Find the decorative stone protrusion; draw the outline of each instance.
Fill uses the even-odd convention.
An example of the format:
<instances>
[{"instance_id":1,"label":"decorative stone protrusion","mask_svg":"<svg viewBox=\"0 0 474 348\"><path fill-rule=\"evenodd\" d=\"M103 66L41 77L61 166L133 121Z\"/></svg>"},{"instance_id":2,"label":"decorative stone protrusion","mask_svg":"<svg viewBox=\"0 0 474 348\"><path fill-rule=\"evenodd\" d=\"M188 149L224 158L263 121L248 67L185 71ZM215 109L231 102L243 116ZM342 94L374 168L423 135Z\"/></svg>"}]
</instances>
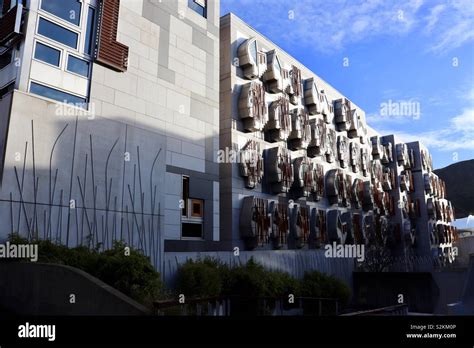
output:
<instances>
[{"instance_id":1,"label":"decorative stone protrusion","mask_svg":"<svg viewBox=\"0 0 474 348\"><path fill-rule=\"evenodd\" d=\"M305 206L298 204L294 204L293 209L290 209L290 239L294 247L301 248L308 244L309 240L310 232L310 217L309 208Z\"/></svg>"},{"instance_id":2,"label":"decorative stone protrusion","mask_svg":"<svg viewBox=\"0 0 474 348\"><path fill-rule=\"evenodd\" d=\"M266 199L258 198L251 196L246 196L243 200L240 212L240 230L241 236L244 240L247 248L252 249L269 243L270 233L270 216L268 208L268 202Z\"/></svg>"},{"instance_id":3,"label":"decorative stone protrusion","mask_svg":"<svg viewBox=\"0 0 474 348\"><path fill-rule=\"evenodd\" d=\"M239 46L238 51L238 60L237 65L243 70L243 74L246 78L251 80L260 78L264 74L267 69L267 58L265 53L260 51L258 43L256 38L250 38L245 41Z\"/></svg>"},{"instance_id":4,"label":"decorative stone protrusion","mask_svg":"<svg viewBox=\"0 0 474 348\"><path fill-rule=\"evenodd\" d=\"M338 244L345 244L346 239L347 235L345 228L341 219L340 211L337 209L333 209L328 211L326 216L327 222L328 242L332 244L334 241Z\"/></svg>"},{"instance_id":5,"label":"decorative stone protrusion","mask_svg":"<svg viewBox=\"0 0 474 348\"><path fill-rule=\"evenodd\" d=\"M349 153L348 138L344 136L339 135L337 138L337 152L340 165L343 168L347 168L347 167L349 163Z\"/></svg>"},{"instance_id":6,"label":"decorative stone protrusion","mask_svg":"<svg viewBox=\"0 0 474 348\"><path fill-rule=\"evenodd\" d=\"M271 103L269 110L269 120L266 125L265 129L266 129L267 140L270 142L286 141L291 131L291 117L289 107L289 100L287 96L282 96L275 101Z\"/></svg>"},{"instance_id":7,"label":"decorative stone protrusion","mask_svg":"<svg viewBox=\"0 0 474 348\"><path fill-rule=\"evenodd\" d=\"M291 131L288 138L288 147L292 150L298 150L307 148L311 140L311 127L309 123L309 117L306 111L302 109L294 109L291 114L291 118L292 122Z\"/></svg>"},{"instance_id":8,"label":"decorative stone protrusion","mask_svg":"<svg viewBox=\"0 0 474 348\"><path fill-rule=\"evenodd\" d=\"M258 81L252 81L242 86L239 99L239 114L244 126L244 130L251 132L264 130L263 129L268 120L268 112L265 100L265 91L262 84Z\"/></svg>"},{"instance_id":9,"label":"decorative stone protrusion","mask_svg":"<svg viewBox=\"0 0 474 348\"><path fill-rule=\"evenodd\" d=\"M289 71L290 79L290 85L287 87L286 92L290 97L290 101L293 105L297 105L299 100L301 99L303 95L303 91L301 75L301 70L295 66L292 66L291 70Z\"/></svg>"},{"instance_id":10,"label":"decorative stone protrusion","mask_svg":"<svg viewBox=\"0 0 474 348\"><path fill-rule=\"evenodd\" d=\"M283 90L283 80L282 71L283 67L279 57L275 50L267 52L267 69L263 76L263 81L267 84L268 90L272 93L281 93Z\"/></svg>"},{"instance_id":11,"label":"decorative stone protrusion","mask_svg":"<svg viewBox=\"0 0 474 348\"><path fill-rule=\"evenodd\" d=\"M322 112L321 97L320 93L316 84L314 78L310 78L305 81L304 96L304 101L310 115L316 115Z\"/></svg>"},{"instance_id":12,"label":"decorative stone protrusion","mask_svg":"<svg viewBox=\"0 0 474 348\"><path fill-rule=\"evenodd\" d=\"M260 143L253 140L249 140L240 152L240 164L239 162L240 173L245 179L245 184L246 188L253 189L261 182L264 173L263 160L262 152L260 148Z\"/></svg>"},{"instance_id":13,"label":"decorative stone protrusion","mask_svg":"<svg viewBox=\"0 0 474 348\"><path fill-rule=\"evenodd\" d=\"M294 177L293 172L293 168L290 151L282 147L275 147L267 150L267 154L265 171L268 184L270 185L273 193L288 193L293 183Z\"/></svg>"},{"instance_id":14,"label":"decorative stone protrusion","mask_svg":"<svg viewBox=\"0 0 474 348\"><path fill-rule=\"evenodd\" d=\"M270 203L271 221L271 235L273 242L274 248L279 249L287 245L289 232L289 222L288 207L287 203L275 202Z\"/></svg>"},{"instance_id":15,"label":"decorative stone protrusion","mask_svg":"<svg viewBox=\"0 0 474 348\"><path fill-rule=\"evenodd\" d=\"M361 161L360 152L360 145L358 142L352 141L349 146L350 160L350 164L351 168L354 173L359 173L360 169L360 159Z\"/></svg>"}]
</instances>

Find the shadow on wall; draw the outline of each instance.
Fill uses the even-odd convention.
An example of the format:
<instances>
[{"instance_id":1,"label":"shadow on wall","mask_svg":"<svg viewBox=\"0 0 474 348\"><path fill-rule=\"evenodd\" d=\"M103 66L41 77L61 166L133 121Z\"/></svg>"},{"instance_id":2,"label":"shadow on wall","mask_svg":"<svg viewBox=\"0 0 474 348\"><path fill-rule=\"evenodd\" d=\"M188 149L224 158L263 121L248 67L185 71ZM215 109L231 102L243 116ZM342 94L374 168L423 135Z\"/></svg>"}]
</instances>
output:
<instances>
[{"instance_id":1,"label":"shadow on wall","mask_svg":"<svg viewBox=\"0 0 474 348\"><path fill-rule=\"evenodd\" d=\"M109 248L115 240L124 240L127 244L145 252L156 267L161 264L159 257L163 242L163 221L166 162L166 139L161 130L135 123L130 126L130 120L113 120L96 117L89 120L87 115L74 115L70 107L15 91L6 150L2 188L0 192L0 219L4 222L0 227L0 236L4 239L12 232L18 232L22 237L47 239L71 246L76 244Z\"/></svg>"}]
</instances>

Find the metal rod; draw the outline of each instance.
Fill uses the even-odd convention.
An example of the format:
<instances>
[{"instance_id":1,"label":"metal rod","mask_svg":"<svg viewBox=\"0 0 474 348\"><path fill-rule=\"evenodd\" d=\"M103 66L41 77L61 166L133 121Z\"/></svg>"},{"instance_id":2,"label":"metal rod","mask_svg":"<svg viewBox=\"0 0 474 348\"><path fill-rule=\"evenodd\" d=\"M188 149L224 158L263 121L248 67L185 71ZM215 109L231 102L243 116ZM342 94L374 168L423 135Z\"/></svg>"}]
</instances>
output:
<instances>
[{"instance_id":1,"label":"metal rod","mask_svg":"<svg viewBox=\"0 0 474 348\"><path fill-rule=\"evenodd\" d=\"M69 207L71 200L72 196L73 178L75 160L76 144L77 135L78 121L78 116L76 116L73 145L73 150L71 166L70 180L69 195ZM67 224L66 239L66 246L69 246L69 239L70 219L70 208L68 208Z\"/></svg>"}]
</instances>

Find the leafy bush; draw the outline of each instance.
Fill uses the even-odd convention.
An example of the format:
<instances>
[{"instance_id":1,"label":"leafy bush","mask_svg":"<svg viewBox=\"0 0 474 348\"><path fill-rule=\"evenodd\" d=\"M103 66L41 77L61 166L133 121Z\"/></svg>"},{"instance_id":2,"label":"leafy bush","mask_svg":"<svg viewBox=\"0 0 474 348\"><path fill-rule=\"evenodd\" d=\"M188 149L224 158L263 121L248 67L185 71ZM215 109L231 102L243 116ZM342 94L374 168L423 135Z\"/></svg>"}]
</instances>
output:
<instances>
[{"instance_id":1,"label":"leafy bush","mask_svg":"<svg viewBox=\"0 0 474 348\"><path fill-rule=\"evenodd\" d=\"M90 273L127 295L145 304L150 304L159 298L164 286L161 280L160 275L151 264L148 257L135 250L131 249L129 255L125 255L124 250L126 246L123 242L116 242L112 249L107 250L99 254L98 263L95 271L91 270Z\"/></svg>"},{"instance_id":2,"label":"leafy bush","mask_svg":"<svg viewBox=\"0 0 474 348\"><path fill-rule=\"evenodd\" d=\"M337 298L341 306L347 305L351 294L350 288L343 282L332 276L321 273L317 271L313 271L309 272L306 272L301 282L301 296L306 297Z\"/></svg>"},{"instance_id":3,"label":"leafy bush","mask_svg":"<svg viewBox=\"0 0 474 348\"><path fill-rule=\"evenodd\" d=\"M286 272L276 271L267 271L265 280L267 284L267 297L286 297L291 294L295 296L299 296L300 290L300 286L299 281Z\"/></svg>"},{"instance_id":4,"label":"leafy bush","mask_svg":"<svg viewBox=\"0 0 474 348\"><path fill-rule=\"evenodd\" d=\"M225 293L232 296L255 297L281 297L290 294L298 295L299 291L299 285L297 280L287 273L278 271L271 271L267 270L261 265L256 263L252 258L244 265L229 270L228 281L225 287Z\"/></svg>"},{"instance_id":5,"label":"leafy bush","mask_svg":"<svg viewBox=\"0 0 474 348\"><path fill-rule=\"evenodd\" d=\"M184 265L179 268L177 290L181 293L194 297L210 297L222 295L227 296L252 297L279 297L291 294L297 295L299 291L299 286L298 281L285 272L269 271L262 266L251 259L245 264L234 268L230 268L226 265L219 261L211 258L207 258L203 260L188 260Z\"/></svg>"},{"instance_id":6,"label":"leafy bush","mask_svg":"<svg viewBox=\"0 0 474 348\"><path fill-rule=\"evenodd\" d=\"M125 244L121 242L115 242L112 249L101 252L81 246L73 248L69 248L63 245L58 245L49 241L41 240L33 242L38 244L38 262L63 264L80 269L90 274L136 300L146 305L151 305L151 302L161 297L164 288L159 274L151 264L149 258L134 249L130 248L130 254L125 254ZM17 235L10 235L10 242L16 244L28 244L27 240L22 238Z\"/></svg>"},{"instance_id":7,"label":"leafy bush","mask_svg":"<svg viewBox=\"0 0 474 348\"><path fill-rule=\"evenodd\" d=\"M218 296L221 294L223 281L220 269L223 267L219 262L213 259L207 258L202 261L198 260L198 261L189 260L179 268L178 273L177 290L187 296L192 297L204 298Z\"/></svg>"}]
</instances>

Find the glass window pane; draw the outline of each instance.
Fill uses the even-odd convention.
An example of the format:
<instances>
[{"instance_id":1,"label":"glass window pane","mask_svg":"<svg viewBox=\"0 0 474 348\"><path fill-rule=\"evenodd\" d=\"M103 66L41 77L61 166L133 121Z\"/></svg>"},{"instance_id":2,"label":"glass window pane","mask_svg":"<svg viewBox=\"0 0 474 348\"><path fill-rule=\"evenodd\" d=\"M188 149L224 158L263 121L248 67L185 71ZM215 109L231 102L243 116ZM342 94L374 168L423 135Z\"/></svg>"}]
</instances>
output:
<instances>
[{"instance_id":1,"label":"glass window pane","mask_svg":"<svg viewBox=\"0 0 474 348\"><path fill-rule=\"evenodd\" d=\"M258 64L257 57L257 44L255 40L251 45L250 48L250 53L252 57L253 58L255 63Z\"/></svg>"},{"instance_id":2,"label":"glass window pane","mask_svg":"<svg viewBox=\"0 0 474 348\"><path fill-rule=\"evenodd\" d=\"M30 92L41 96L62 102L68 103L68 104L72 103L76 105L76 106L85 107L87 106L86 99L69 94L52 88L48 87L32 82L30 88Z\"/></svg>"},{"instance_id":3,"label":"glass window pane","mask_svg":"<svg viewBox=\"0 0 474 348\"><path fill-rule=\"evenodd\" d=\"M89 62L86 61L75 57L70 55L69 54L68 59L67 70L81 75L87 77L89 76Z\"/></svg>"},{"instance_id":4,"label":"glass window pane","mask_svg":"<svg viewBox=\"0 0 474 348\"><path fill-rule=\"evenodd\" d=\"M41 7L42 9L55 15L75 25L79 25L80 21L81 11L81 3L77 0L42 0Z\"/></svg>"},{"instance_id":5,"label":"glass window pane","mask_svg":"<svg viewBox=\"0 0 474 348\"><path fill-rule=\"evenodd\" d=\"M84 50L86 54L92 55L95 32L95 9L91 8L89 8L87 23L87 29L85 41L85 48Z\"/></svg>"},{"instance_id":6,"label":"glass window pane","mask_svg":"<svg viewBox=\"0 0 474 348\"><path fill-rule=\"evenodd\" d=\"M38 33L53 40L73 48L75 49L77 48L78 34L75 33L62 27L44 19L40 18Z\"/></svg>"},{"instance_id":7,"label":"glass window pane","mask_svg":"<svg viewBox=\"0 0 474 348\"><path fill-rule=\"evenodd\" d=\"M37 59L56 66L59 66L60 60L60 51L52 48L38 42L36 43L35 56L34 54L35 59Z\"/></svg>"},{"instance_id":8,"label":"glass window pane","mask_svg":"<svg viewBox=\"0 0 474 348\"><path fill-rule=\"evenodd\" d=\"M195 2L195 0L188 0L188 7L190 8L205 18L207 18L207 8L202 6Z\"/></svg>"}]
</instances>

